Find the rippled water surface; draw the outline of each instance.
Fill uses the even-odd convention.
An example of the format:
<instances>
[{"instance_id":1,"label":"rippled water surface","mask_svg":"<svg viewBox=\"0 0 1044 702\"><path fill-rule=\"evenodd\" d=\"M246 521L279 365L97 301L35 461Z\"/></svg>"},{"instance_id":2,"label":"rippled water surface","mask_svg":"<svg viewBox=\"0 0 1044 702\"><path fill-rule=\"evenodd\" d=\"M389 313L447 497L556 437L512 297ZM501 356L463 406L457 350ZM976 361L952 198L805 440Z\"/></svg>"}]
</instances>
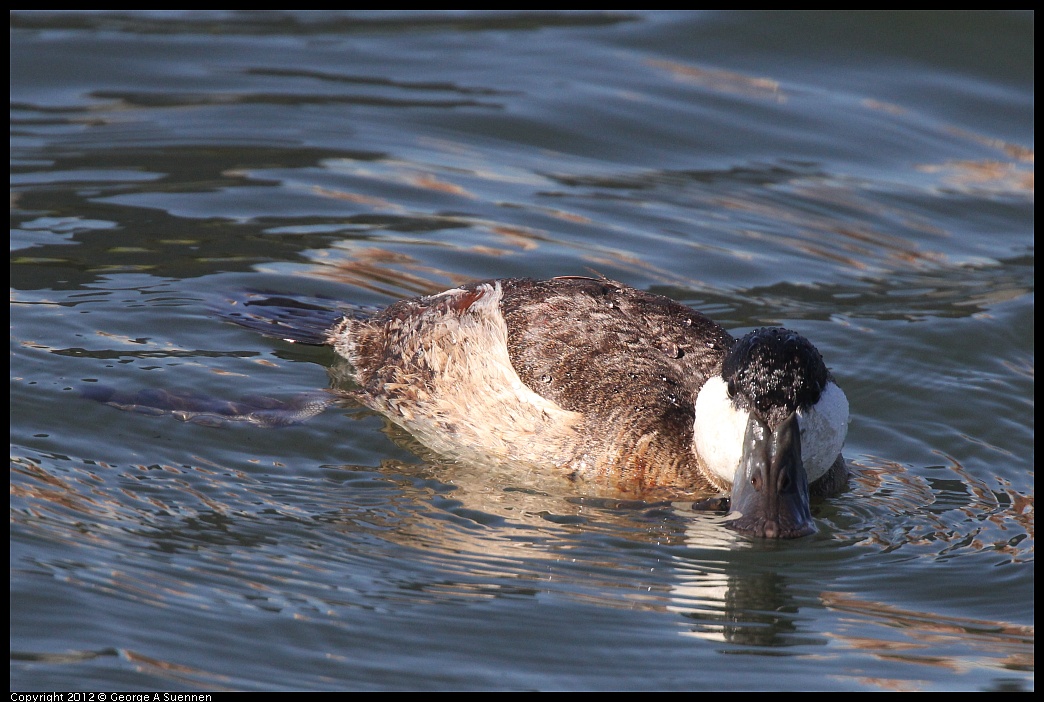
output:
<instances>
[{"instance_id":1,"label":"rippled water surface","mask_svg":"<svg viewBox=\"0 0 1044 702\"><path fill-rule=\"evenodd\" d=\"M1032 689L1034 685L1034 129L1034 16L1025 14L527 13L16 13L11 14L11 688L20 690L307 689ZM851 400L853 417L845 453L855 470L848 493L814 504L818 535L780 544L741 539L685 504L620 502L546 476L485 469L431 457L373 413L341 403L307 421L280 428L204 417L125 411L84 398L84 388L183 393L232 402L249 395L285 401L335 385L343 372L330 351L267 339L215 315L213 300L251 290L376 305L486 277L582 274L594 271L702 309L734 332L765 324L792 326L816 343Z\"/></svg>"}]
</instances>

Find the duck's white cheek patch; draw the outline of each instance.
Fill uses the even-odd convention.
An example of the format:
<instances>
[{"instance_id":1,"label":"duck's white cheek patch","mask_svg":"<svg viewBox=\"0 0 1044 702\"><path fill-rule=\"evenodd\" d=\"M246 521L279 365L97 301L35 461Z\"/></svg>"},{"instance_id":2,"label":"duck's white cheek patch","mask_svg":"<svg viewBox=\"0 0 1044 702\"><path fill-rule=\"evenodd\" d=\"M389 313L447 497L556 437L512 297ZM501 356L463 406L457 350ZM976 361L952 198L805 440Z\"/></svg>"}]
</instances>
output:
<instances>
[{"instance_id":1,"label":"duck's white cheek patch","mask_svg":"<svg viewBox=\"0 0 1044 702\"><path fill-rule=\"evenodd\" d=\"M808 409L801 409L797 411L801 436L802 460L810 484L828 471L842 450L847 433L849 418L849 406L846 395L837 385L831 382L827 384L816 405Z\"/></svg>"},{"instance_id":2,"label":"duck's white cheek patch","mask_svg":"<svg viewBox=\"0 0 1044 702\"><path fill-rule=\"evenodd\" d=\"M741 458L749 413L736 408L728 396L726 383L721 377L713 377L707 381L700 391L695 401L694 445L695 451L705 467L713 473L715 478L720 481L719 488L728 489L731 485Z\"/></svg>"}]
</instances>

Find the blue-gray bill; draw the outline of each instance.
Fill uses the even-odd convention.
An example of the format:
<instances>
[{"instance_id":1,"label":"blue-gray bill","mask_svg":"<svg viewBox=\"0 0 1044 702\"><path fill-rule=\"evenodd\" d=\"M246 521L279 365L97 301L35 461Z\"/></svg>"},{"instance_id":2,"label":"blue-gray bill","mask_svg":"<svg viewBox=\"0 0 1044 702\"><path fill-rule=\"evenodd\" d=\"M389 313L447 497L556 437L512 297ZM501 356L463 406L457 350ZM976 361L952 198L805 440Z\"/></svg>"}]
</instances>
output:
<instances>
[{"instance_id":1,"label":"blue-gray bill","mask_svg":"<svg viewBox=\"0 0 1044 702\"><path fill-rule=\"evenodd\" d=\"M796 414L791 414L773 430L764 422L752 414L747 425L744 441L744 451L733 482L729 513L726 518L729 527L741 533L768 538L796 538L814 533L816 529L810 513L808 483L801 456L800 433Z\"/></svg>"}]
</instances>

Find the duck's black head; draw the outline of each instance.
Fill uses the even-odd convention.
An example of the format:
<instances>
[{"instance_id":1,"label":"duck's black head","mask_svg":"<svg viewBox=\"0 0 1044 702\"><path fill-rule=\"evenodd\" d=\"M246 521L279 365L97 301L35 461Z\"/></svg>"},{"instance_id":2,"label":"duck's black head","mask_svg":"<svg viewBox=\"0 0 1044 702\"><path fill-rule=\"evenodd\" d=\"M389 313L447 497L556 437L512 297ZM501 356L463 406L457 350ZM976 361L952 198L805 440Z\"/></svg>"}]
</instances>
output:
<instances>
[{"instance_id":1,"label":"duck's black head","mask_svg":"<svg viewBox=\"0 0 1044 702\"><path fill-rule=\"evenodd\" d=\"M726 383L728 395L737 407L754 412L772 425L777 425L800 407L812 407L818 402L830 375L818 350L806 339L795 332L782 328L761 328L753 331L736 341L724 361L721 375Z\"/></svg>"},{"instance_id":2,"label":"duck's black head","mask_svg":"<svg viewBox=\"0 0 1044 702\"><path fill-rule=\"evenodd\" d=\"M809 511L808 484L826 473L838 457L847 432L848 404L844 393L834 383L818 350L803 336L783 328L762 328L751 332L734 343L723 363L721 375L708 380L697 397L694 433L694 451L714 482L731 490L729 524L732 529L758 536L787 538L808 535L816 530Z\"/></svg>"}]
</instances>

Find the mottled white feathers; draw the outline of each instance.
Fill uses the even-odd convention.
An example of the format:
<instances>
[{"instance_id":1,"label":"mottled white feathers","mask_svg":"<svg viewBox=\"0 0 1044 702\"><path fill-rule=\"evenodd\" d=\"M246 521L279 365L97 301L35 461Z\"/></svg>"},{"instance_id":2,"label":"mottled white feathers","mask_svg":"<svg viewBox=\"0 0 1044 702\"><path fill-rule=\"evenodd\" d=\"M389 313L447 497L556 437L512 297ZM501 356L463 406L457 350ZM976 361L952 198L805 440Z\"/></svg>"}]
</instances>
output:
<instances>
[{"instance_id":1,"label":"mottled white feathers","mask_svg":"<svg viewBox=\"0 0 1044 702\"><path fill-rule=\"evenodd\" d=\"M568 463L567 444L577 442L572 429L580 416L535 393L520 378L508 356L507 327L499 306L503 295L499 281L469 289L457 288L418 300L410 314L381 330L368 328L365 321L352 321L351 333L331 335L336 349L358 368L380 367L380 372L359 379L366 386L368 403L402 426L434 451L475 461L491 460L525 464ZM359 358L368 333L381 340L380 350L386 362L375 364L375 358Z\"/></svg>"}]
</instances>

